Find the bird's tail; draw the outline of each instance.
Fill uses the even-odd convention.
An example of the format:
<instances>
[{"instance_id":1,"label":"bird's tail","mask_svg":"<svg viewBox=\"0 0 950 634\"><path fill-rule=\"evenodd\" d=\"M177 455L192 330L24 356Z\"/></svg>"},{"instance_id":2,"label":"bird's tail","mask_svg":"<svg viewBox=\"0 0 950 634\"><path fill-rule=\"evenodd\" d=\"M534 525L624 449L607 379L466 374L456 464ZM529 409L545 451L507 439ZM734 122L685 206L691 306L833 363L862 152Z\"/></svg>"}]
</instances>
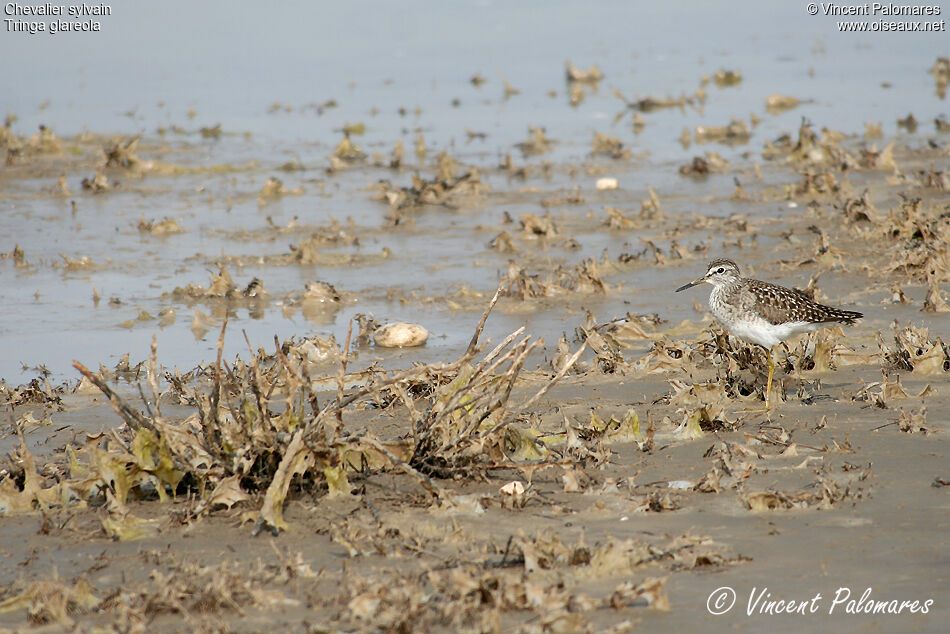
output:
<instances>
[{"instance_id":1,"label":"bird's tail","mask_svg":"<svg viewBox=\"0 0 950 634\"><path fill-rule=\"evenodd\" d=\"M855 311L851 311L832 307L825 307L828 311L828 317L827 321L831 321L843 323L848 325L852 325L859 319L863 318L863 313Z\"/></svg>"}]
</instances>

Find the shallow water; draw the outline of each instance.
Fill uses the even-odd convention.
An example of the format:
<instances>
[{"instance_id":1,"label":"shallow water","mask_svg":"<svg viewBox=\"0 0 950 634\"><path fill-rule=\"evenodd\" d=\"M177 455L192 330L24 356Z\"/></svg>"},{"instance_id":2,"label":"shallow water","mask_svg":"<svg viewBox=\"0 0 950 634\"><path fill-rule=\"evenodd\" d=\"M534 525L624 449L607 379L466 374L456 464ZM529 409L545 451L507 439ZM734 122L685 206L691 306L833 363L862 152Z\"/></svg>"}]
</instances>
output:
<instances>
[{"instance_id":1,"label":"shallow water","mask_svg":"<svg viewBox=\"0 0 950 634\"><path fill-rule=\"evenodd\" d=\"M505 214L546 213L537 202L580 187L585 203L551 208L554 217L582 246L575 252L554 244L517 256L532 261L532 272L643 248L636 231L618 235L601 229L604 204L636 211L651 185L667 210L726 216L740 209L724 199L733 188L732 173L697 182L679 176L676 167L712 149L741 169L759 161L764 141L795 131L802 120L857 135L868 122L883 122L882 147L892 136L922 147L947 103L936 95L929 69L946 50L946 33L840 34L832 17L810 16L796 3L738 3L726 10L702 1L635 8L624 4L486 3L286 3L265 12L254 3L114 5L99 34L2 34L0 53L7 63L3 106L18 117L13 129L23 137L43 123L65 138L87 130L102 134L144 134L143 147L171 149L170 153L139 152L140 158L196 167L257 165L229 172L145 177L104 195L85 194L78 182L92 171L66 173L73 195L62 199L47 194L59 173L5 181L0 199L0 251L20 245L33 267L16 270L10 261L0 263L4 299L0 311L0 376L15 384L35 374L20 365L45 364L57 379L75 377L70 361L112 364L126 352L143 359L156 332L162 363L183 368L214 359L216 329L196 342L191 332L192 306L162 295L188 283L207 284L217 256L280 254L309 234L306 230L243 241L237 232L285 225L293 218L306 227L353 219L361 244L325 250L364 256L360 266L228 266L239 287L258 276L278 299L314 280L330 281L350 299L341 309L306 318L299 310L288 318L274 302L259 315L237 310L225 354L245 350L241 328L254 345L271 346L274 335L333 334L340 342L354 313L423 323L433 334L424 350L364 351L364 358L400 363L449 359L467 343L480 311L449 309L445 302L427 302L465 286L490 295L511 256L487 248ZM368 153L388 153L401 138L410 168L419 131L429 148L424 176L431 176L434 156L441 149L465 165L477 166L494 192L477 205L451 211L433 206L409 213L415 226L386 228L387 205L370 199L380 178L407 185L411 172L363 167L329 175L324 170L344 124L365 123L366 134L353 140ZM698 272L692 268L639 269L606 277L625 292L575 297L526 310L513 305L499 307L485 333L496 339L524 323L551 345L593 310L601 321L630 312L658 313L674 322L692 314L690 301L666 293ZM650 111L639 134L613 87L629 98L689 96L720 67L743 72L739 86L720 88L710 81L704 105ZM754 112L761 120L748 144L681 146L682 128L725 125ZM570 105L563 71L566 58L582 68L598 63L606 78L576 108ZM630 163L588 157L594 131L620 138L634 155ZM524 159L514 146L528 137L528 125L543 126L556 142L551 152ZM550 176L515 180L493 169L509 152L517 165L553 164ZM268 176L305 191L259 207L256 196ZM187 233L160 238L138 232L137 222L175 218ZM806 103L779 115L766 114L763 100L772 93L795 95ZM172 306L179 318L165 329L152 320L119 327L145 310L154 316ZM70 272L53 267L62 253L73 259L88 255L99 268ZM620 181L618 191L596 192L587 164ZM910 138L895 125L911 111L922 125ZM197 128L219 124L224 132L218 139L201 139ZM307 169L288 174L275 169L294 158ZM505 99L501 75L521 92ZM189 134L157 134L160 127L180 126ZM331 99L339 104L318 114L314 106ZM467 140L466 129L486 133L485 139ZM487 81L478 88L469 81L477 72Z\"/></svg>"}]
</instances>

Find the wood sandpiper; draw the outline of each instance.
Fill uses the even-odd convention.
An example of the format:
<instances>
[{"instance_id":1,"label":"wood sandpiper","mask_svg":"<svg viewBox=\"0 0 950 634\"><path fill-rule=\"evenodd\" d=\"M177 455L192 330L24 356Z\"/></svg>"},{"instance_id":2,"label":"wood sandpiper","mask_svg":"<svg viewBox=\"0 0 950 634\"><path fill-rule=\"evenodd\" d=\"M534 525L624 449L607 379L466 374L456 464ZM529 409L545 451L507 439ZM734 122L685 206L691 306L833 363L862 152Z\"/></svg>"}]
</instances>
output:
<instances>
[{"instance_id":1,"label":"wood sandpiper","mask_svg":"<svg viewBox=\"0 0 950 634\"><path fill-rule=\"evenodd\" d=\"M709 299L709 307L713 315L730 334L738 338L764 347L768 353L769 369L765 397L765 409L768 410L774 370L773 347L785 340L800 333L813 331L839 323L852 324L864 315L859 312L845 310L820 304L811 300L801 292L766 282L741 277L739 268L732 260L719 259L710 263L704 276L678 288L676 293L706 282L713 286Z\"/></svg>"}]
</instances>

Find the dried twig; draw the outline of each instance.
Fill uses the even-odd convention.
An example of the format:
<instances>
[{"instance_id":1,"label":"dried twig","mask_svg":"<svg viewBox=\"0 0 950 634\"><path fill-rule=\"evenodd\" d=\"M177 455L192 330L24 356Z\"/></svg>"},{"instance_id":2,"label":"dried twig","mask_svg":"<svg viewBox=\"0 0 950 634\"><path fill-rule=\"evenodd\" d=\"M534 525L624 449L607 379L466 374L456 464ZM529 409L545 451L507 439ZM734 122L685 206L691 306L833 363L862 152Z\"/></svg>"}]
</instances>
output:
<instances>
[{"instance_id":1,"label":"dried twig","mask_svg":"<svg viewBox=\"0 0 950 634\"><path fill-rule=\"evenodd\" d=\"M283 352L281 345L276 335L274 338L276 353L277 357L289 375L295 379L306 392L311 411L314 416L319 412L319 400L316 395L309 377L306 373L306 365L302 363L299 372L291 365L289 360Z\"/></svg>"},{"instance_id":2,"label":"dried twig","mask_svg":"<svg viewBox=\"0 0 950 634\"><path fill-rule=\"evenodd\" d=\"M157 419L161 417L160 393L158 384L157 345L157 336L153 334L151 343L149 356L146 368L147 372L146 379L151 390L155 406L155 415L153 418Z\"/></svg>"},{"instance_id":3,"label":"dried twig","mask_svg":"<svg viewBox=\"0 0 950 634\"><path fill-rule=\"evenodd\" d=\"M72 366L97 387L109 400L110 404L119 416L133 429L146 429L158 434L157 430L152 421L145 417L140 412L129 405L117 394L96 374L91 371L75 359Z\"/></svg>"},{"instance_id":4,"label":"dried twig","mask_svg":"<svg viewBox=\"0 0 950 634\"><path fill-rule=\"evenodd\" d=\"M210 421L213 425L204 424L202 427L207 451L221 455L220 432L220 424L218 412L221 390L221 367L224 339L230 313L227 308L217 343L217 353L216 362L213 374L213 388L209 399L210 407Z\"/></svg>"},{"instance_id":5,"label":"dried twig","mask_svg":"<svg viewBox=\"0 0 950 634\"><path fill-rule=\"evenodd\" d=\"M586 348L586 341L564 364L557 374L550 380L532 397L515 409L522 412L532 405L551 389L568 371L580 357ZM493 433L505 425L507 421L500 421L494 427L480 435L484 436Z\"/></svg>"},{"instance_id":6,"label":"dried twig","mask_svg":"<svg viewBox=\"0 0 950 634\"><path fill-rule=\"evenodd\" d=\"M462 358L465 362L474 357L477 351L478 342L483 330L489 314L497 302L503 289L503 284L500 284L479 321L475 331L467 349Z\"/></svg>"},{"instance_id":7,"label":"dried twig","mask_svg":"<svg viewBox=\"0 0 950 634\"><path fill-rule=\"evenodd\" d=\"M380 441L373 436L366 434L360 440L368 443L385 456L396 466L419 482L421 486L434 496L440 499L445 498L445 490L438 486L431 478L417 470L387 449Z\"/></svg>"},{"instance_id":8,"label":"dried twig","mask_svg":"<svg viewBox=\"0 0 950 634\"><path fill-rule=\"evenodd\" d=\"M342 403L344 399L344 390L345 386L344 381L349 354L350 343L353 326L353 320L350 320L348 328L345 342L341 356L339 372L337 378L337 402ZM336 408L336 417L339 428L342 428L343 422L343 407Z\"/></svg>"}]
</instances>

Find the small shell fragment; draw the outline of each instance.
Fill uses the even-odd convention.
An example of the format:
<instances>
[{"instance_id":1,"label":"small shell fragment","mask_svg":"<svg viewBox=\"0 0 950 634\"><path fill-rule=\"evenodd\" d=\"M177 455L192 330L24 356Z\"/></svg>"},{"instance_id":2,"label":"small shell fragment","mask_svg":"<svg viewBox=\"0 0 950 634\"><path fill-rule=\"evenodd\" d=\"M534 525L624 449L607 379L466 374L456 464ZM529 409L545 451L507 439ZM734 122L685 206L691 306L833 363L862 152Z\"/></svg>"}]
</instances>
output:
<instances>
[{"instance_id":1,"label":"small shell fragment","mask_svg":"<svg viewBox=\"0 0 950 634\"><path fill-rule=\"evenodd\" d=\"M525 489L523 484L519 481L512 481L505 485L500 488L500 492L503 494L513 496L520 496L524 494Z\"/></svg>"},{"instance_id":2,"label":"small shell fragment","mask_svg":"<svg viewBox=\"0 0 950 634\"><path fill-rule=\"evenodd\" d=\"M428 330L421 325L402 322L396 322L383 325L374 332L374 341L377 346L384 347L409 347L421 345L425 343L429 335Z\"/></svg>"},{"instance_id":3,"label":"small shell fragment","mask_svg":"<svg viewBox=\"0 0 950 634\"><path fill-rule=\"evenodd\" d=\"M769 96L766 100L766 110L772 114L777 114L787 110L793 109L801 103L801 100L795 97L776 93Z\"/></svg>"},{"instance_id":4,"label":"small shell fragment","mask_svg":"<svg viewBox=\"0 0 950 634\"><path fill-rule=\"evenodd\" d=\"M597 180L595 186L597 190L610 190L617 189L619 185L618 180L615 178L604 177Z\"/></svg>"}]
</instances>

